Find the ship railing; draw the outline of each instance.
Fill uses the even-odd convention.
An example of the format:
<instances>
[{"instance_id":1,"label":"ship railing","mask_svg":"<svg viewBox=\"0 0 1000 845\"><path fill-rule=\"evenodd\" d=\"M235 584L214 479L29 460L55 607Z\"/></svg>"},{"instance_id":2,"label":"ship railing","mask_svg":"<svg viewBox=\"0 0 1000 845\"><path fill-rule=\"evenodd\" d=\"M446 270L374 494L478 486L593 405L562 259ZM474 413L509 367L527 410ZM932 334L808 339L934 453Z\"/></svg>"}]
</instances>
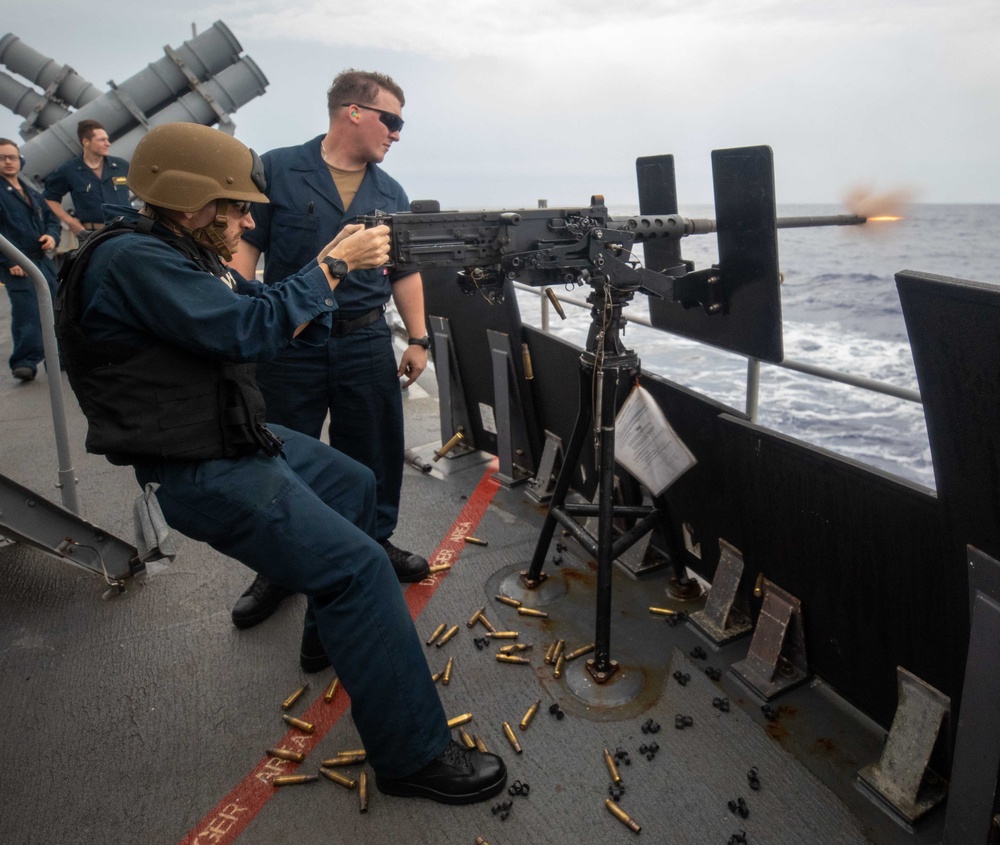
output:
<instances>
[{"instance_id":1,"label":"ship railing","mask_svg":"<svg viewBox=\"0 0 1000 845\"><path fill-rule=\"evenodd\" d=\"M922 404L921 396L917 390L788 358L779 363L770 365L812 376L916 403ZM751 421L758 422L760 378L760 360L740 355L747 360L747 369L745 411ZM540 303L540 329L549 334L551 303L542 288L516 283L514 287L519 291L538 296ZM649 318L634 310L625 309L622 320L655 329ZM561 303L589 310L592 306L582 298L556 293L556 297Z\"/></svg>"}]
</instances>

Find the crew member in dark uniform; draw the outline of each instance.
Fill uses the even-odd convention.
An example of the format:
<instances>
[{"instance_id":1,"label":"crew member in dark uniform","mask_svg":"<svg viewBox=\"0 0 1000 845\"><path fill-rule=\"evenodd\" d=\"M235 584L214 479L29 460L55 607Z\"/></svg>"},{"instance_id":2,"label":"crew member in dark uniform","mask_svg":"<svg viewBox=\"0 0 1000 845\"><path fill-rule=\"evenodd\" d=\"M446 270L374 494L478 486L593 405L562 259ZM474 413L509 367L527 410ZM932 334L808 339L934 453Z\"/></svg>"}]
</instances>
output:
<instances>
[{"instance_id":1,"label":"crew member in dark uniform","mask_svg":"<svg viewBox=\"0 0 1000 845\"><path fill-rule=\"evenodd\" d=\"M274 421L319 438L329 413L329 443L369 467L375 473L378 493L377 538L384 547L401 582L418 582L429 574L428 560L398 546L390 540L397 525L404 466L404 428L400 376L407 387L426 369L430 342L426 329L421 275L416 267L396 267L389 275L380 269L352 273L329 342L321 348L294 343L275 360L259 368L257 378ZM302 264L322 246L328 234L360 215L409 211L409 201L403 188L379 166L402 128L403 91L389 76L372 72L349 70L337 75L328 93L328 132L301 145L274 150L263 155L270 203L252 206L256 225L233 264L246 277L252 277L261 252L264 256L264 283L280 280ZM236 627L246 628L265 620L288 593L258 577L235 605L231 614ZM391 296L411 338L397 365L391 330L382 315ZM325 666L303 653L304 670L317 671Z\"/></svg>"},{"instance_id":2,"label":"crew member in dark uniform","mask_svg":"<svg viewBox=\"0 0 1000 845\"><path fill-rule=\"evenodd\" d=\"M126 205L129 201L127 182L129 163L124 159L109 155L110 140L103 126L95 120L82 120L77 126L77 135L82 147L82 155L64 163L46 178L44 195L49 206L60 221L66 225L72 234L99 229L104 225L103 205ZM66 193L70 194L73 214L66 211L61 203Z\"/></svg>"},{"instance_id":3,"label":"crew member in dark uniform","mask_svg":"<svg viewBox=\"0 0 1000 845\"><path fill-rule=\"evenodd\" d=\"M56 270L53 260L45 254L54 248L60 233L59 222L50 211L40 194L20 178L22 162L18 146L11 139L0 139L0 232L23 253L34 262L48 282L53 299L56 292ZM9 363L13 376L23 382L35 379L38 363L44 359L41 323L35 287L22 268L14 264L0 252L0 281L7 291L11 304L11 326L13 348Z\"/></svg>"},{"instance_id":4,"label":"crew member in dark uniform","mask_svg":"<svg viewBox=\"0 0 1000 845\"><path fill-rule=\"evenodd\" d=\"M320 345L328 338L346 272L383 265L388 254L388 228L350 227L324 246L306 267L269 286L246 280L224 266L253 224L249 202L267 203L261 159L236 139L206 126L178 123L153 128L136 147L128 182L134 194L145 203L143 210L115 209L123 218L90 237L62 274L57 321L69 378L88 420L87 448L118 464L131 464L141 485L159 484L156 494L169 525L308 597L308 616L352 703L352 715L383 793L457 803L481 801L504 789L507 771L501 758L455 744L393 568L375 536L375 483L372 471L316 439L279 426L264 426L264 403L253 376L253 363L272 358L294 338Z\"/></svg>"}]
</instances>

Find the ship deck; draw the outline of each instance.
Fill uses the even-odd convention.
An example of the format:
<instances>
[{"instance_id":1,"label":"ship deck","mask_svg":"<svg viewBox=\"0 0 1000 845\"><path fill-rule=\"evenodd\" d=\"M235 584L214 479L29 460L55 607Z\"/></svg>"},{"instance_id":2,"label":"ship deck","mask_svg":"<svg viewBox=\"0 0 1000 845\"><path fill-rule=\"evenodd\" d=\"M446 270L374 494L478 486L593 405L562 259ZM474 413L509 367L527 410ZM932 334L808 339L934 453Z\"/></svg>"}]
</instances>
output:
<instances>
[{"instance_id":1,"label":"ship deck","mask_svg":"<svg viewBox=\"0 0 1000 845\"><path fill-rule=\"evenodd\" d=\"M625 788L618 803L654 842L724 845L744 830L747 843L921 843L941 840L940 810L911 833L858 789L856 771L878 759L885 735L818 678L773 701L776 720L765 719L761 700L726 670L747 655L749 636L718 649L688 624L672 626L647 610L650 605L681 607L667 596L668 568L637 577L615 567L611 651L621 668L612 684L595 690L578 658L558 681L543 660L547 644L561 637L569 650L593 642L595 564L571 541L558 566L549 555L546 586L535 593L521 593L517 576L531 558L545 510L520 488L497 483L489 456L477 453L435 463L431 473L406 468L398 543L453 568L405 590L418 632L424 641L441 622L460 627L452 641L426 651L432 672L455 659L452 681L439 689L448 717L473 714L465 728L506 759L512 783L530 784L530 793L461 808L380 795L370 777L368 812L360 814L357 793L327 781L277 788L269 783L274 774L317 773L321 761L360 744L343 691L324 701L334 670L305 677L297 662L304 598L288 599L271 619L247 631L234 629L229 609L251 578L249 569L183 537L175 562L154 563L121 594L107 594L100 577L24 545L0 542L0 711L6 763L0 770L0 841L14 843L308 843L333 841L451 845L522 843L629 842L635 835L605 809L610 780L602 749L629 753L619 764ZM55 451L45 374L24 385L0 376L1 473L57 502ZM130 472L83 452L84 422L66 386L71 441L83 517L132 543L132 501L140 492ZM427 459L440 443L436 393L430 371L406 400L407 445ZM485 628L465 624L485 604L485 615L499 630L518 629L531 665L498 664L494 647L476 648ZM310 688L289 712L317 725L310 736L283 723L281 703L307 680ZM526 618L494 598L504 592L549 613L548 619ZM9 307L0 296L0 357L9 354ZM279 761L266 753L276 746L305 752L302 764ZM541 708L526 731L517 726L531 704L540 698ZM511 724L524 752L515 754L501 728ZM728 807L742 797L749 814L743 819ZM654 741L660 748L649 760L639 749ZM755 767L761 788L751 790L747 773ZM486 547L464 543L468 534L484 539ZM506 814L492 811L500 800L512 803ZM690 727L675 728L678 715L690 716ZM729 700L728 713L712 702ZM722 670L716 682L705 671Z\"/></svg>"}]
</instances>

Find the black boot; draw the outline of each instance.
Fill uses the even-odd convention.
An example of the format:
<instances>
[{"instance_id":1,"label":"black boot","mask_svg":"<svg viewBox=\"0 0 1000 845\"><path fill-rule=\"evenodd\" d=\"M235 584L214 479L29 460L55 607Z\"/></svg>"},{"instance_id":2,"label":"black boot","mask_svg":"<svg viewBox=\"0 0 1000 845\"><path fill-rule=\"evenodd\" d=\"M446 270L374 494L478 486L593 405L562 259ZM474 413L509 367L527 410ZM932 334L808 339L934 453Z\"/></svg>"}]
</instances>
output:
<instances>
[{"instance_id":1,"label":"black boot","mask_svg":"<svg viewBox=\"0 0 1000 845\"><path fill-rule=\"evenodd\" d=\"M331 666L331 662L326 654L317 632L312 629L306 629L303 633L300 651L300 665L304 672L309 673L319 672Z\"/></svg>"},{"instance_id":2,"label":"black boot","mask_svg":"<svg viewBox=\"0 0 1000 845\"><path fill-rule=\"evenodd\" d=\"M399 581L405 583L418 582L429 575L429 565L426 559L410 552L398 548L388 540L383 540L381 544L388 556Z\"/></svg>"},{"instance_id":3,"label":"black boot","mask_svg":"<svg viewBox=\"0 0 1000 845\"><path fill-rule=\"evenodd\" d=\"M282 600L294 594L294 591L271 582L262 575L258 574L254 581L235 604L232 611L232 621L237 628L244 629L254 626L263 621L275 612Z\"/></svg>"},{"instance_id":4,"label":"black boot","mask_svg":"<svg viewBox=\"0 0 1000 845\"><path fill-rule=\"evenodd\" d=\"M507 779L507 772L504 762L496 755L466 748L452 740L440 756L422 769L405 778L387 779L376 775L376 784L379 790L386 794L404 797L422 797L448 804L466 804L486 800L503 790Z\"/></svg>"}]
</instances>

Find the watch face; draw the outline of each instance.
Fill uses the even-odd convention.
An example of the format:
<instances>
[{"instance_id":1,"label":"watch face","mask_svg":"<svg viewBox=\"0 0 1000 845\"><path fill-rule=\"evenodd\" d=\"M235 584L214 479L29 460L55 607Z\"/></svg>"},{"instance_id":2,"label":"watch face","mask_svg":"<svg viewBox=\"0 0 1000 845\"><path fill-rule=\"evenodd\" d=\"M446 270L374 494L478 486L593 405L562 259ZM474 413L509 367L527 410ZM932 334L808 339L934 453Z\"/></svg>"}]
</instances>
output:
<instances>
[{"instance_id":1,"label":"watch face","mask_svg":"<svg viewBox=\"0 0 1000 845\"><path fill-rule=\"evenodd\" d=\"M343 279L348 273L349 269L347 264L344 260L336 258L326 257L322 261L328 268L332 276Z\"/></svg>"}]
</instances>

